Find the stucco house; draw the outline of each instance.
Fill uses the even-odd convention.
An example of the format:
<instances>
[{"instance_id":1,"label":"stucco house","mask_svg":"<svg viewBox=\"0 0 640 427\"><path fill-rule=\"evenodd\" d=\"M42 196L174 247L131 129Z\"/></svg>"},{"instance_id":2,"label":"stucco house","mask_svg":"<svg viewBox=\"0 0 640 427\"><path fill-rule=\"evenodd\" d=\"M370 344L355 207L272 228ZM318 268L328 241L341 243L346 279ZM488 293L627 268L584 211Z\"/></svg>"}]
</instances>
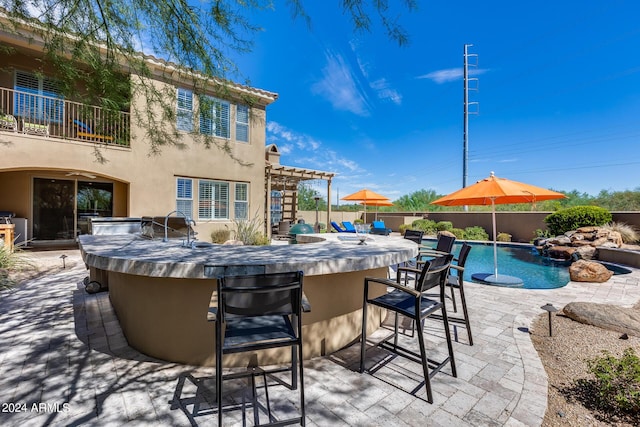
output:
<instances>
[{"instance_id":1,"label":"stucco house","mask_svg":"<svg viewBox=\"0 0 640 427\"><path fill-rule=\"evenodd\" d=\"M194 107L201 99L176 72L178 65L149 56L144 57L152 73L147 82L175 93L176 121L168 124L184 135L181 146L164 145L159 154L151 154L147 133L140 126L130 107L116 114L109 114L97 106L81 104L65 97L57 90L55 73L45 60L42 43L25 29L18 35L0 31L0 44L12 47L11 52L0 51L0 211L15 212L18 240L29 239L35 244L70 243L80 234L88 232L89 219L93 217L128 217L163 216L177 209L192 218L199 238L206 241L213 230L232 226L234 221L264 215L268 210L266 197L265 150L266 107L278 98L276 93L230 82L211 82L204 90L214 114L204 118ZM206 133L229 147L229 154L214 146L207 148L191 136ZM129 106L146 102L132 94ZM126 79L144 79L130 73Z\"/></svg>"}]
</instances>

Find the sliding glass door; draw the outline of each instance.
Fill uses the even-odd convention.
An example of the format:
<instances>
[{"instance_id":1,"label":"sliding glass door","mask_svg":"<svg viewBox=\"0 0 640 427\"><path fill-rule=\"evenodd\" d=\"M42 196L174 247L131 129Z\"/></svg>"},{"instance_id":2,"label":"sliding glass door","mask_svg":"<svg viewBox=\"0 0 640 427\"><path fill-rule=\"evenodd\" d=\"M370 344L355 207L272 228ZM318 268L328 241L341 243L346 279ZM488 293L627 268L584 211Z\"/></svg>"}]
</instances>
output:
<instances>
[{"instance_id":1,"label":"sliding glass door","mask_svg":"<svg viewBox=\"0 0 640 427\"><path fill-rule=\"evenodd\" d=\"M100 182L57 179L35 178L33 189L33 241L54 241L75 240L78 234L85 234L89 232L89 221L91 217L106 216L112 216L113 204L113 184Z\"/></svg>"}]
</instances>

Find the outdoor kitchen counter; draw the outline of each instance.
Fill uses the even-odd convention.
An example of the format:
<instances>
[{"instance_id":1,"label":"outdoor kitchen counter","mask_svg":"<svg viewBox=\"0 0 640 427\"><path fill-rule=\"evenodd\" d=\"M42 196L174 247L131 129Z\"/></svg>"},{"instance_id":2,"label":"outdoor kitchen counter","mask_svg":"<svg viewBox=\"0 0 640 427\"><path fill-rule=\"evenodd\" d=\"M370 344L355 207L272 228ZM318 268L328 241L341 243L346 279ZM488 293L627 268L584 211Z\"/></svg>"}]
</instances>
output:
<instances>
[{"instance_id":1,"label":"outdoor kitchen counter","mask_svg":"<svg viewBox=\"0 0 640 427\"><path fill-rule=\"evenodd\" d=\"M298 235L298 240L312 243L284 245L254 246L215 245L193 249L182 247L182 240L150 240L137 235L83 235L79 237L81 254L90 271L91 279L108 284L111 300L129 345L148 355L168 361L198 365L214 365L215 355L214 325L206 321L207 311L216 287L216 278L222 275L269 273L301 270L304 274L304 291L312 310L303 315L304 355L308 358L331 353L357 339L360 333L364 276L387 277L388 266L401 263L417 255L418 245L399 236L369 236L366 245L358 245L356 240L341 241L356 235L328 234ZM287 360L290 353L282 350L260 354L261 363L273 363ZM225 366L247 365L247 356L240 354L225 357ZM374 331L383 319L381 310L371 310L370 324ZM381 286L372 292L381 294L386 290Z\"/></svg>"}]
</instances>

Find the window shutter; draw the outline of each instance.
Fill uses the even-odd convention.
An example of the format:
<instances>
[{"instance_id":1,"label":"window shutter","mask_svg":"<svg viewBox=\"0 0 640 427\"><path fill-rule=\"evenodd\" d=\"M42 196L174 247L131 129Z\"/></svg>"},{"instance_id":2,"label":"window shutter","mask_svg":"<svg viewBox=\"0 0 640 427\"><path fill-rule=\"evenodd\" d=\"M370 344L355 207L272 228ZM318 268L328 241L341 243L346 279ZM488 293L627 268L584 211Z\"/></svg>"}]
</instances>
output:
<instances>
[{"instance_id":1,"label":"window shutter","mask_svg":"<svg viewBox=\"0 0 640 427\"><path fill-rule=\"evenodd\" d=\"M229 212L229 187L228 183L216 183L215 185L216 189L215 194L215 206L214 215L215 219L228 219L229 217L228 210Z\"/></svg>"},{"instance_id":2,"label":"window shutter","mask_svg":"<svg viewBox=\"0 0 640 427\"><path fill-rule=\"evenodd\" d=\"M176 125L179 130L190 132L193 132L193 95L191 91L186 89L178 88L177 91L177 121Z\"/></svg>"},{"instance_id":3,"label":"window shutter","mask_svg":"<svg viewBox=\"0 0 640 427\"><path fill-rule=\"evenodd\" d=\"M224 101L220 101L218 105L218 114L216 118L216 123L219 125L216 133L217 136L225 138L230 138L230 104Z\"/></svg>"},{"instance_id":4,"label":"window shutter","mask_svg":"<svg viewBox=\"0 0 640 427\"><path fill-rule=\"evenodd\" d=\"M199 208L198 212L201 219L212 219L212 195L213 189L211 183L204 181L200 181L199 186Z\"/></svg>"},{"instance_id":5,"label":"window shutter","mask_svg":"<svg viewBox=\"0 0 640 427\"><path fill-rule=\"evenodd\" d=\"M247 142L249 141L249 137L248 133L249 129L249 110L247 106L241 105L237 105L236 112L236 141Z\"/></svg>"}]
</instances>

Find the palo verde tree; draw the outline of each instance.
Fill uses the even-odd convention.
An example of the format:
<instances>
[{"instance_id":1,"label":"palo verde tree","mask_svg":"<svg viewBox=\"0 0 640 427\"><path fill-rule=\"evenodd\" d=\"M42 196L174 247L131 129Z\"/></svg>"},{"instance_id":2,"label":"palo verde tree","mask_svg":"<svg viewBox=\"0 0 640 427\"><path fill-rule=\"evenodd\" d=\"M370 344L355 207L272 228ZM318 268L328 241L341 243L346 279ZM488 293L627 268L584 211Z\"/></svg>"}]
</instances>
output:
<instances>
[{"instance_id":1,"label":"palo verde tree","mask_svg":"<svg viewBox=\"0 0 640 427\"><path fill-rule=\"evenodd\" d=\"M152 153L159 153L162 147L171 144L181 145L182 134L175 129L176 93L169 85L163 90L146 78L153 74L156 79L164 75L191 87L195 95L203 94L205 88L217 87L220 92L229 91L230 79L238 80L239 71L231 58L232 54L245 54L251 51L253 35L261 29L251 22L252 11L277 7L273 0L216 0L201 2L177 0L0 0L0 30L42 45L46 62L53 65L63 94L81 102L97 105L115 113L128 109L146 135ZM341 0L342 12L351 18L355 31L372 31L374 24L369 16L376 16L391 39L404 46L409 39L395 19L398 5L387 0ZM311 18L305 13L304 0L283 0L293 17L310 22ZM210 136L193 135L208 147L214 145L230 154L230 146ZM161 59L161 70L150 68L148 53ZM404 0L400 3L409 13L417 8L417 0ZM87 89L78 94L78 81ZM7 47L1 47L0 55L9 54ZM143 103L130 103L130 99L145 99ZM243 101L251 106L253 100L249 97ZM391 16L390 3L396 8Z\"/></svg>"}]
</instances>

